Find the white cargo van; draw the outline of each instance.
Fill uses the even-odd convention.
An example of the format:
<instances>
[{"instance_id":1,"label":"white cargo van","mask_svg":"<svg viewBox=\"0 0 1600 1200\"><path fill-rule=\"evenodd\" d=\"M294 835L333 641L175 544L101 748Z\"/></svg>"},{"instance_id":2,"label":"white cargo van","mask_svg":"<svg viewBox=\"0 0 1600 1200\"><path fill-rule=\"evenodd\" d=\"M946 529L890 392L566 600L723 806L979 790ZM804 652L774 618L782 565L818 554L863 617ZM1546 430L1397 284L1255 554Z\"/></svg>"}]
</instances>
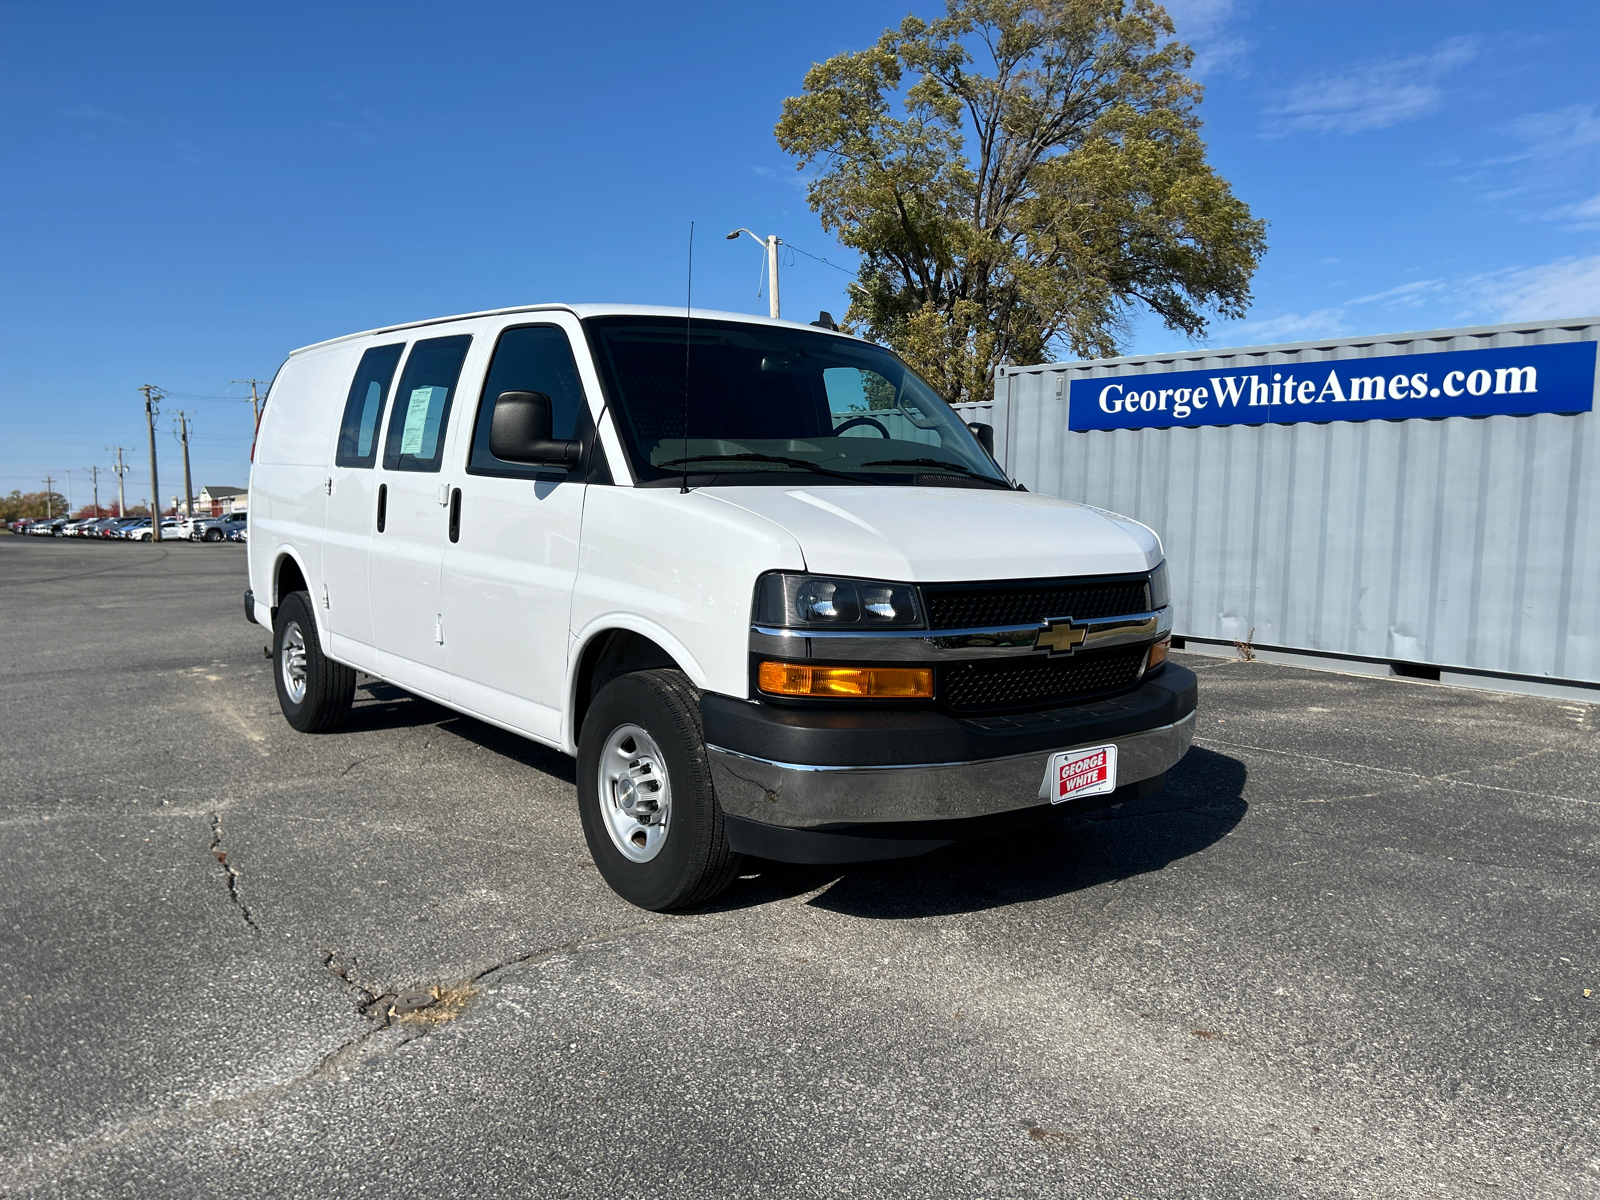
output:
<instances>
[{"instance_id":1,"label":"white cargo van","mask_svg":"<svg viewBox=\"0 0 1600 1200\"><path fill-rule=\"evenodd\" d=\"M1166 659L1172 620L1159 540L1149 528L1114 514L1026 492L1006 479L971 428L889 351L830 329L721 313L629 306L543 305L395 326L296 350L273 381L252 459L247 616L272 630L277 694L288 722L305 732L333 729L350 711L357 670L577 757L579 816L596 865L621 896L650 909L704 902L736 876L741 855L796 862L847 862L918 854L960 840L1154 792L1191 744L1196 677Z\"/></svg>"}]
</instances>

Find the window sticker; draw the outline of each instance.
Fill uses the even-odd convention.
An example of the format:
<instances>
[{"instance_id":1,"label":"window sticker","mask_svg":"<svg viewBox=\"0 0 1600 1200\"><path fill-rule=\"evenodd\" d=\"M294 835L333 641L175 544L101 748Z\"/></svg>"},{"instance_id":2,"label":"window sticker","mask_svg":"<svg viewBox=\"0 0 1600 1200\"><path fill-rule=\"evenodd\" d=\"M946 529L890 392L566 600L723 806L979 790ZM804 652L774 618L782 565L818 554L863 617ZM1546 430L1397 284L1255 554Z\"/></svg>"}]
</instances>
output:
<instances>
[{"instance_id":1,"label":"window sticker","mask_svg":"<svg viewBox=\"0 0 1600 1200\"><path fill-rule=\"evenodd\" d=\"M414 389L410 394L401 443L401 453L426 458L432 458L437 438L437 422L435 400L441 409L448 388L433 386Z\"/></svg>"}]
</instances>

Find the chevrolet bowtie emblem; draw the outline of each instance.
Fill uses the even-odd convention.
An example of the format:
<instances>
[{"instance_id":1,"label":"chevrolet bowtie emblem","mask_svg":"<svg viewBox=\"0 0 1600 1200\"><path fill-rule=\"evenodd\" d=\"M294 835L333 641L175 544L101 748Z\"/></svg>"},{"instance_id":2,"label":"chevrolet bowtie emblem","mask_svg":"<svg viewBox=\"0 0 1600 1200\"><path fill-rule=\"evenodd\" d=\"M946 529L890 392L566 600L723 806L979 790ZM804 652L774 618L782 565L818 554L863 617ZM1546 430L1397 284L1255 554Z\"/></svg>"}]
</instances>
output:
<instances>
[{"instance_id":1,"label":"chevrolet bowtie emblem","mask_svg":"<svg viewBox=\"0 0 1600 1200\"><path fill-rule=\"evenodd\" d=\"M1071 654L1084 643L1087 632L1086 627L1073 624L1071 617L1048 621L1035 638L1034 649L1045 649L1051 654Z\"/></svg>"}]
</instances>

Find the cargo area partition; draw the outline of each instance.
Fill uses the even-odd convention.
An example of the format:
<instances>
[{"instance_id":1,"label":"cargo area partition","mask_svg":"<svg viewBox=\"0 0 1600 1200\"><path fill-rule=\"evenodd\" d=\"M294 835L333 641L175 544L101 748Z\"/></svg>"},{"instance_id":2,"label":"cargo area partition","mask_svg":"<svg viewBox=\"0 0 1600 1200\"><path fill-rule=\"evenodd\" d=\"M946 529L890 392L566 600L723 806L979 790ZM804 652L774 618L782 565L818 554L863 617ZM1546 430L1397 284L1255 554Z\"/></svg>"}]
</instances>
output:
<instances>
[{"instance_id":1,"label":"cargo area partition","mask_svg":"<svg viewBox=\"0 0 1600 1200\"><path fill-rule=\"evenodd\" d=\"M1480 356L1488 371L1467 370L1477 359L1457 352L1513 350L1600 340L1600 318L1585 318L998 369L993 402L956 405L966 419L994 426L996 458L1025 487L1132 516L1157 530L1167 549L1178 636L1232 650L1233 643L1341 657L1449 681L1453 672L1501 675L1509 688L1590 696L1600 679L1600 424L1594 412L1593 347L1535 352L1590 366L1570 372L1565 398L1518 393L1517 369L1494 369L1506 356ZM1378 378L1403 365L1431 386L1408 390L1404 374L1393 377L1404 404L1310 404L1306 390L1282 412L1266 406L1268 379L1301 373L1330 400L1356 399L1359 370ZM1262 401L1177 419L1162 383L1220 378L1226 391L1230 372ZM1130 392L1161 400L1159 411L1138 413L1139 428L1083 428L1087 424L1115 424L1117 402ZM1426 415L1454 402L1458 408L1500 408L1498 415ZM1574 685L1578 691L1515 686L1518 681ZM1587 411L1504 412L1538 405ZM1220 407L1214 386L1193 393Z\"/></svg>"}]
</instances>

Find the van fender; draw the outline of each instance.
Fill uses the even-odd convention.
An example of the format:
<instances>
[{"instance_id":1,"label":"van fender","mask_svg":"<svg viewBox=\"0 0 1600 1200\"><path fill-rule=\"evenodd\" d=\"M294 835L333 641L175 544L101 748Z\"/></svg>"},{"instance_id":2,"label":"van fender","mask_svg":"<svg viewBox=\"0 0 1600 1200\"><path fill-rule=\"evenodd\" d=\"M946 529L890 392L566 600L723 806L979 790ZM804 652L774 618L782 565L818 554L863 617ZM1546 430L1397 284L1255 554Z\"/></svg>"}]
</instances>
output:
<instances>
[{"instance_id":1,"label":"van fender","mask_svg":"<svg viewBox=\"0 0 1600 1200\"><path fill-rule=\"evenodd\" d=\"M578 708L578 667L591 644L606 633L621 630L637 634L649 639L664 650L697 688L705 689L709 677L688 647L661 625L634 613L615 612L598 615L573 636L570 644L564 689L566 700L562 717L563 752L575 756L577 752L575 721Z\"/></svg>"},{"instance_id":2,"label":"van fender","mask_svg":"<svg viewBox=\"0 0 1600 1200\"><path fill-rule=\"evenodd\" d=\"M263 623L269 631L273 629L272 615L283 599L278 593L278 582L283 559L288 558L294 562L307 583L308 589L315 588L315 581L299 549L291 543L281 542L272 553L270 586L271 606L267 621ZM319 641L322 646L327 647L329 634L324 613L312 592L312 608Z\"/></svg>"}]
</instances>

